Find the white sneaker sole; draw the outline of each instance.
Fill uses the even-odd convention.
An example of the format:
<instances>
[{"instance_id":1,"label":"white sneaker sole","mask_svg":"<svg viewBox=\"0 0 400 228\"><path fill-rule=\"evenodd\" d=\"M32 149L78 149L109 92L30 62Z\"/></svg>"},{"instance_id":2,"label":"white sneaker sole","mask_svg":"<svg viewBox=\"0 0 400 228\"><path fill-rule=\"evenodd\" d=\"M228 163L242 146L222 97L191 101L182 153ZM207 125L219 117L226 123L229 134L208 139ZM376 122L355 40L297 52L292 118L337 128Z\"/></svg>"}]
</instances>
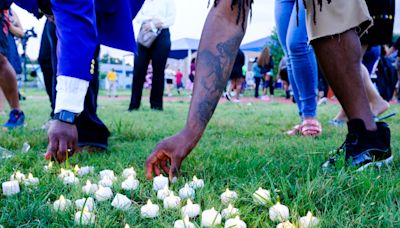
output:
<instances>
[{"instance_id":1,"label":"white sneaker sole","mask_svg":"<svg viewBox=\"0 0 400 228\"><path fill-rule=\"evenodd\" d=\"M388 166L392 164L393 162L393 155L388 158L384 160L380 161L374 162L369 163L363 166L362 166L355 171L357 172L361 172L368 168L368 167L373 166L380 168L383 166Z\"/></svg>"}]
</instances>

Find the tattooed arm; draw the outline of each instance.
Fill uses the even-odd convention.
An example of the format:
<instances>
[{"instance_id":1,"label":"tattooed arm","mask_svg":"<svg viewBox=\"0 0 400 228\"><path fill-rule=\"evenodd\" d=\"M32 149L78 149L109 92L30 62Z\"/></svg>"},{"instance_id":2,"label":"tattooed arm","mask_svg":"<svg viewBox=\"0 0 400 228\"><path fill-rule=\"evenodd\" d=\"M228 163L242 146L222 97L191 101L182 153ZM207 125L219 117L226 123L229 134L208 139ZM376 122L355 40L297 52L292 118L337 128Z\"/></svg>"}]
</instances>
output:
<instances>
[{"instance_id":1,"label":"tattooed arm","mask_svg":"<svg viewBox=\"0 0 400 228\"><path fill-rule=\"evenodd\" d=\"M204 26L199 47L194 85L193 95L185 128L175 135L160 142L146 161L146 174L148 179L151 179L154 171L156 175L160 174L161 170L169 174L170 178L177 176L181 163L197 144L214 112L220 98L225 87L231 71L241 42L245 33L246 21L242 24L242 20L246 20L249 10L248 6L241 8L241 20L237 21L238 18L239 8L236 1L226 0L219 0L217 6L211 9Z\"/></svg>"}]
</instances>

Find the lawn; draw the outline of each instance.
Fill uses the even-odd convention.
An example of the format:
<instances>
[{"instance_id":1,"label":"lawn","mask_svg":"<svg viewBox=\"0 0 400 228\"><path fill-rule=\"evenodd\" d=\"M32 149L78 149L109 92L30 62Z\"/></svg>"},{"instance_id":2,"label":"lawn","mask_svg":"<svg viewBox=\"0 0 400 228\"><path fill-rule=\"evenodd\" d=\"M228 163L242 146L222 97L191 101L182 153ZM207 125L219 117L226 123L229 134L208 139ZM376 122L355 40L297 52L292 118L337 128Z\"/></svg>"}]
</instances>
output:
<instances>
[{"instance_id":1,"label":"lawn","mask_svg":"<svg viewBox=\"0 0 400 228\"><path fill-rule=\"evenodd\" d=\"M220 203L219 195L227 188L236 191L239 197L234 206L240 209L241 217L250 227L275 227L276 223L269 220L268 207L255 205L251 196L260 186L273 192L274 203L278 200L290 208L290 221L295 223L310 210L321 220L321 227L400 227L400 141L400 115L387 119L392 131L392 147L395 158L392 168L372 169L359 173L343 168L334 173L324 174L319 167L331 150L339 146L345 138L346 129L327 126L327 122L340 108L336 105L327 105L319 108L319 118L323 124L323 135L317 138L287 137L283 132L299 122L295 105L272 103L235 104L231 103L220 104L202 140L182 166L182 177L170 187L176 192L194 175L205 180L205 187L197 191L194 202L201 204L202 210L214 207L219 211L226 207ZM96 227L121 227L125 224L129 224L133 227L172 227L175 220L182 218L179 210L165 210L152 189L152 183L145 180L143 167L146 157L160 140L173 134L183 127L188 109L189 102L174 102L166 103L164 112L150 111L147 98L139 112L127 113L128 100L113 101L100 99L98 112L112 132L109 151L101 154L80 154L69 159L70 166L77 164L81 166L89 165L96 167L96 174L81 178L78 186L65 186L57 177L57 173L45 172L42 167L48 163L42 159L47 145L46 132L39 128L48 119L49 107L48 100L35 98L24 101L23 105L27 118L27 127L9 132L0 132L0 146L16 152L16 156L0 162L0 182L6 182L14 171L19 170L25 173L31 172L40 179L39 186L29 188L21 185L21 193L12 197L0 196L0 223L5 227L65 227L74 226L74 215L76 211L73 207L63 213L55 212L52 208L52 203L62 194L67 198L74 201L84 197L81 188L87 179L97 183L99 179L98 172L104 169L113 169L119 177L124 168L133 166L137 172L140 183L139 189L129 192L121 190L122 177L113 186L114 194L118 192L126 195L134 201L132 209L126 211L116 210L111 205L111 201L96 203ZM140 207L146 203L147 198L160 205L160 216L155 219L143 219L140 215ZM28 153L19 152L24 142L28 142L32 148ZM393 105L392 111L400 111L399 105ZM194 223L200 225L200 218L195 218ZM1 116L0 121L4 122L7 117ZM56 170L66 166L62 163Z\"/></svg>"}]
</instances>

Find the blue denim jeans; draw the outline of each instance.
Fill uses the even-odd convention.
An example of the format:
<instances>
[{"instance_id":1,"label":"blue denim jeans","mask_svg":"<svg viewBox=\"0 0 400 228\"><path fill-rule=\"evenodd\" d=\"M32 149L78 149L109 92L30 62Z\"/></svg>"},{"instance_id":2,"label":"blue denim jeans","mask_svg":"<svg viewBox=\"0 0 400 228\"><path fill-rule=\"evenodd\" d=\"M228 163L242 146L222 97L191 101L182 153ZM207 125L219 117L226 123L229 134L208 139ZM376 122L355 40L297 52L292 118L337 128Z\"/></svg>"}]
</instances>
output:
<instances>
[{"instance_id":1,"label":"blue denim jeans","mask_svg":"<svg viewBox=\"0 0 400 228\"><path fill-rule=\"evenodd\" d=\"M318 75L317 64L314 52L310 45L308 45L308 39L305 20L305 11L303 1L299 1L299 5L298 18L297 13L295 0L275 0L275 16L278 36L282 47L288 59L287 67L288 71L289 81L292 87L293 94L298 106L299 114L302 118L307 117L316 117L317 97Z\"/></svg>"}]
</instances>

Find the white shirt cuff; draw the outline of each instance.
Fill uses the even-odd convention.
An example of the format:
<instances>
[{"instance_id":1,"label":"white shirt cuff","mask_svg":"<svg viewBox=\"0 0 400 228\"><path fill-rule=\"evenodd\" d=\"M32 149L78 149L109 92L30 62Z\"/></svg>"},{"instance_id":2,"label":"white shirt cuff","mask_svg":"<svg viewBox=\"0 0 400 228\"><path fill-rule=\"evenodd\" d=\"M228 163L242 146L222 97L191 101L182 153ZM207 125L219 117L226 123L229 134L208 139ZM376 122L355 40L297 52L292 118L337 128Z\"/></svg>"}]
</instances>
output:
<instances>
[{"instance_id":1,"label":"white shirt cuff","mask_svg":"<svg viewBox=\"0 0 400 228\"><path fill-rule=\"evenodd\" d=\"M55 108L54 113L58 113L63 110L75 113L81 113L84 108L84 102L87 91L89 85L89 81L87 81L80 79L67 76L57 76L57 84L56 89L57 91Z\"/></svg>"}]
</instances>

